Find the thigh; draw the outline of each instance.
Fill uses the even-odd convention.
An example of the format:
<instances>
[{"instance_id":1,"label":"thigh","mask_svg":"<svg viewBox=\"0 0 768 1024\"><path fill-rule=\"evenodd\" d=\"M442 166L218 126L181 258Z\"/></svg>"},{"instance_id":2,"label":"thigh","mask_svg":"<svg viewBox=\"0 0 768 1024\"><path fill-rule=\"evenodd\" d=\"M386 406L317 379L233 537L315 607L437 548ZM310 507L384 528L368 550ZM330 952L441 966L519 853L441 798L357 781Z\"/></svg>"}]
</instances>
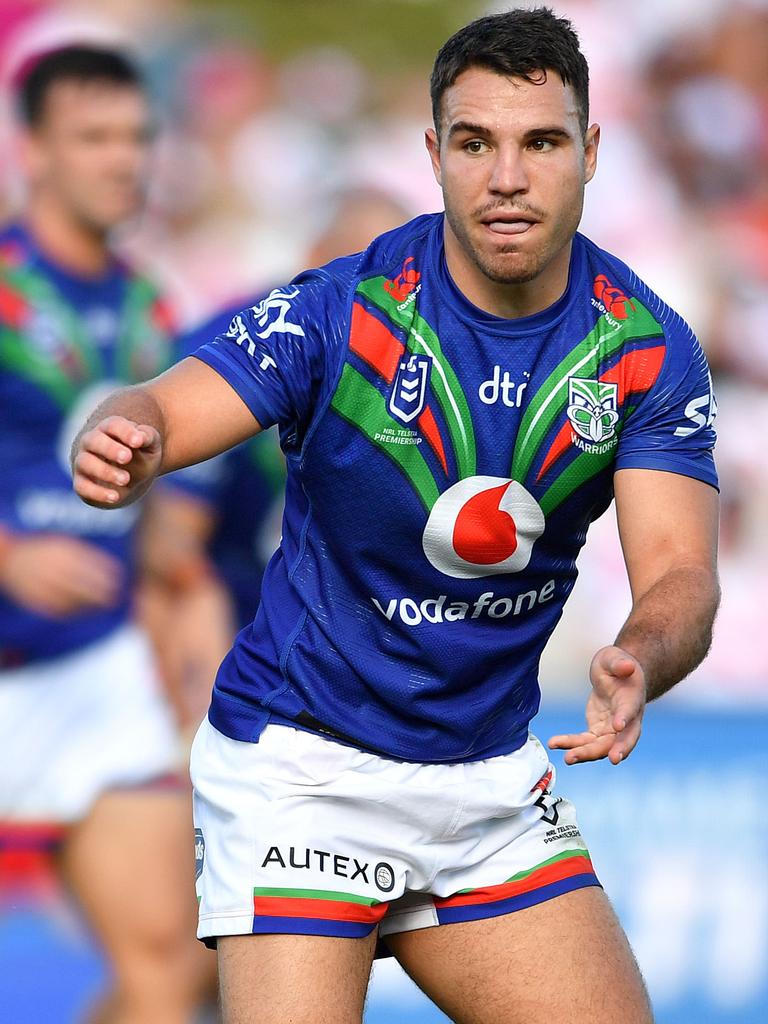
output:
<instances>
[{"instance_id":1,"label":"thigh","mask_svg":"<svg viewBox=\"0 0 768 1024\"><path fill-rule=\"evenodd\" d=\"M559 1020L576 1024L652 1024L653 1018L642 978L626 938L603 891L593 886L496 918L440 926L388 936L387 943L408 974L456 1024L547 1024Z\"/></svg>"},{"instance_id":2,"label":"thigh","mask_svg":"<svg viewBox=\"0 0 768 1024\"><path fill-rule=\"evenodd\" d=\"M169 956L176 970L179 960L198 957L213 964L213 957L195 941L194 865L190 797L185 790L144 789L107 792L99 798L86 818L72 829L62 849L62 867L66 878L118 973L131 971L134 964Z\"/></svg>"},{"instance_id":3,"label":"thigh","mask_svg":"<svg viewBox=\"0 0 768 1024\"><path fill-rule=\"evenodd\" d=\"M360 1024L376 941L375 932L364 938L344 938L308 935L237 935L218 939L219 979L223 1024Z\"/></svg>"}]
</instances>

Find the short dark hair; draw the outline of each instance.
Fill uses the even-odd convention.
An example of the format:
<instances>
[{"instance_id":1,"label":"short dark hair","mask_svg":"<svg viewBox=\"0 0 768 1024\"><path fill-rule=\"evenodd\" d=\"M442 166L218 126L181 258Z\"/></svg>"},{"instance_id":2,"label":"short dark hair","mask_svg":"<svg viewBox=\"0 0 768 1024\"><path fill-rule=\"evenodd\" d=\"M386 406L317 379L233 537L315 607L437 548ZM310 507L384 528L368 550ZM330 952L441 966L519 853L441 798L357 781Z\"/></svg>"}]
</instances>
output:
<instances>
[{"instance_id":1,"label":"short dark hair","mask_svg":"<svg viewBox=\"0 0 768 1024\"><path fill-rule=\"evenodd\" d=\"M582 132L586 132L589 120L589 72L587 62L580 49L578 37L569 20L557 17L550 8L540 7L532 10L519 8L477 19L456 32L442 47L437 55L431 76L430 89L434 122L439 136L442 98L446 89L453 85L460 74L472 67L483 67L503 75L519 77L537 83L541 81L536 72L554 71L574 89Z\"/></svg>"},{"instance_id":2,"label":"short dark hair","mask_svg":"<svg viewBox=\"0 0 768 1024\"><path fill-rule=\"evenodd\" d=\"M87 45L69 45L46 53L29 64L17 78L17 103L19 115L24 123L32 128L42 121L46 98L52 86L61 81L93 82L100 81L115 85L144 89L144 83L140 72L134 63L120 51Z\"/></svg>"}]
</instances>

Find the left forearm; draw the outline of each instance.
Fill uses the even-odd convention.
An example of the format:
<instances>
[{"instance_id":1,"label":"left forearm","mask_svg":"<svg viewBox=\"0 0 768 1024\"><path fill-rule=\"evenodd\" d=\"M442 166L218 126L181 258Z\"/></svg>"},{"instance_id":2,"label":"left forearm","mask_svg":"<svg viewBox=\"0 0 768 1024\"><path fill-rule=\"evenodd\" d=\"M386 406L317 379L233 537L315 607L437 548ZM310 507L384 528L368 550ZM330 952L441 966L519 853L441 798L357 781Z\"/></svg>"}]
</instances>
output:
<instances>
[{"instance_id":1,"label":"left forearm","mask_svg":"<svg viewBox=\"0 0 768 1024\"><path fill-rule=\"evenodd\" d=\"M681 567L668 572L635 601L631 612L616 640L616 645L637 659L645 672L648 700L656 699L695 669L709 650L715 613L719 602L719 589L716 575L711 570L698 567Z\"/></svg>"}]
</instances>

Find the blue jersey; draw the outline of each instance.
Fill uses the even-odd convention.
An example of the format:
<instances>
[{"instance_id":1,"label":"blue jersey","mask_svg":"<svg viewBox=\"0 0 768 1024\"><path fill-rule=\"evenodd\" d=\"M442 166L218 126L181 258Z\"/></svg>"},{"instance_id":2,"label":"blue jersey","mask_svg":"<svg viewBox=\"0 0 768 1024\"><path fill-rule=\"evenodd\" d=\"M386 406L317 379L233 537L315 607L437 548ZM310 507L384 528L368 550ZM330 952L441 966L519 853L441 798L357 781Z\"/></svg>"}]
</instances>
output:
<instances>
[{"instance_id":1,"label":"blue jersey","mask_svg":"<svg viewBox=\"0 0 768 1024\"><path fill-rule=\"evenodd\" d=\"M610 505L614 470L626 468L662 469L717 484L712 454L714 403L706 360L689 327L621 262L578 234L573 242L568 288L556 303L530 318L498 319L472 305L454 285L444 260L442 215L427 215L380 237L365 252L308 272L235 317L229 331L196 353L232 385L263 427L278 423L288 471L282 542L266 570L259 611L252 626L242 630L218 673L209 718L216 728L235 739L255 741L268 721L292 723L391 757L426 762L474 760L512 751L522 744L539 703L538 661L576 579L575 562L590 523Z\"/></svg>"},{"instance_id":2,"label":"blue jersey","mask_svg":"<svg viewBox=\"0 0 768 1024\"><path fill-rule=\"evenodd\" d=\"M0 523L14 533L66 534L93 544L120 560L124 569L120 599L112 609L84 611L63 621L32 612L0 594L0 665L13 665L59 655L101 638L129 615L137 506L108 512L86 506L73 492L68 463L69 447L78 429L99 401L120 384L144 380L166 368L170 351L171 326L165 307L152 286L116 260L98 280L74 276L44 257L22 225L10 225L0 235Z\"/></svg>"},{"instance_id":3,"label":"blue jersey","mask_svg":"<svg viewBox=\"0 0 768 1024\"><path fill-rule=\"evenodd\" d=\"M281 500L285 482L284 460L273 437L262 433L233 449L208 461L178 472L163 480L163 485L174 487L208 506L214 515L216 525L207 549L217 572L232 597L238 629L253 621L258 605L262 577L267 559L264 550L265 532L277 502ZM245 303L220 313L180 338L175 356L180 359L192 354L204 343L225 332Z\"/></svg>"}]
</instances>

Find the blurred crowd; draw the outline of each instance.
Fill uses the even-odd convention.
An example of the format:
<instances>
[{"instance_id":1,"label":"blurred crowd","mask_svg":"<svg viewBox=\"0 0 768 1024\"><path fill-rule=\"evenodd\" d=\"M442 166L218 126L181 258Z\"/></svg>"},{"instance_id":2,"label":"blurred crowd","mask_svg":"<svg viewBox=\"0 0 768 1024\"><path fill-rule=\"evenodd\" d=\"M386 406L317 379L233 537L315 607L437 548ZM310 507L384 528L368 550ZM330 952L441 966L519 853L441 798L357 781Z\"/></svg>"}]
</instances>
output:
<instances>
[{"instance_id":1,"label":"blurred crowd","mask_svg":"<svg viewBox=\"0 0 768 1024\"><path fill-rule=\"evenodd\" d=\"M723 489L722 566L724 598L712 654L693 680L681 686L679 700L768 700L768 657L760 629L768 582L768 490L761 460L768 423L768 337L762 327L768 306L768 1L760 0L645 0L561 0L553 6L576 23L592 71L592 117L603 126L600 169L588 192L583 231L626 261L692 323L711 361L719 405L719 468ZM287 280L310 259L313 245L336 213L338 197L353 188L396 203L404 218L442 205L421 141L430 117L426 79L433 54L424 54L424 65L371 66L350 50L321 46L276 56L259 43L259 3L251 3L247 33L237 7L171 0L57 0L4 0L0 14L0 65L7 108L8 87L27 55L74 38L127 44L138 56L151 84L159 122L148 210L120 244L166 290L183 326L190 328L223 307ZM611 512L594 528L582 561L582 575L544 665L544 682L549 693L570 694L585 686L587 658L615 631L629 604ZM10 215L22 198L10 135L0 145L0 211ZM455 23L510 5L467 1ZM293 3L284 3L286 31L290 33Z\"/></svg>"}]
</instances>

